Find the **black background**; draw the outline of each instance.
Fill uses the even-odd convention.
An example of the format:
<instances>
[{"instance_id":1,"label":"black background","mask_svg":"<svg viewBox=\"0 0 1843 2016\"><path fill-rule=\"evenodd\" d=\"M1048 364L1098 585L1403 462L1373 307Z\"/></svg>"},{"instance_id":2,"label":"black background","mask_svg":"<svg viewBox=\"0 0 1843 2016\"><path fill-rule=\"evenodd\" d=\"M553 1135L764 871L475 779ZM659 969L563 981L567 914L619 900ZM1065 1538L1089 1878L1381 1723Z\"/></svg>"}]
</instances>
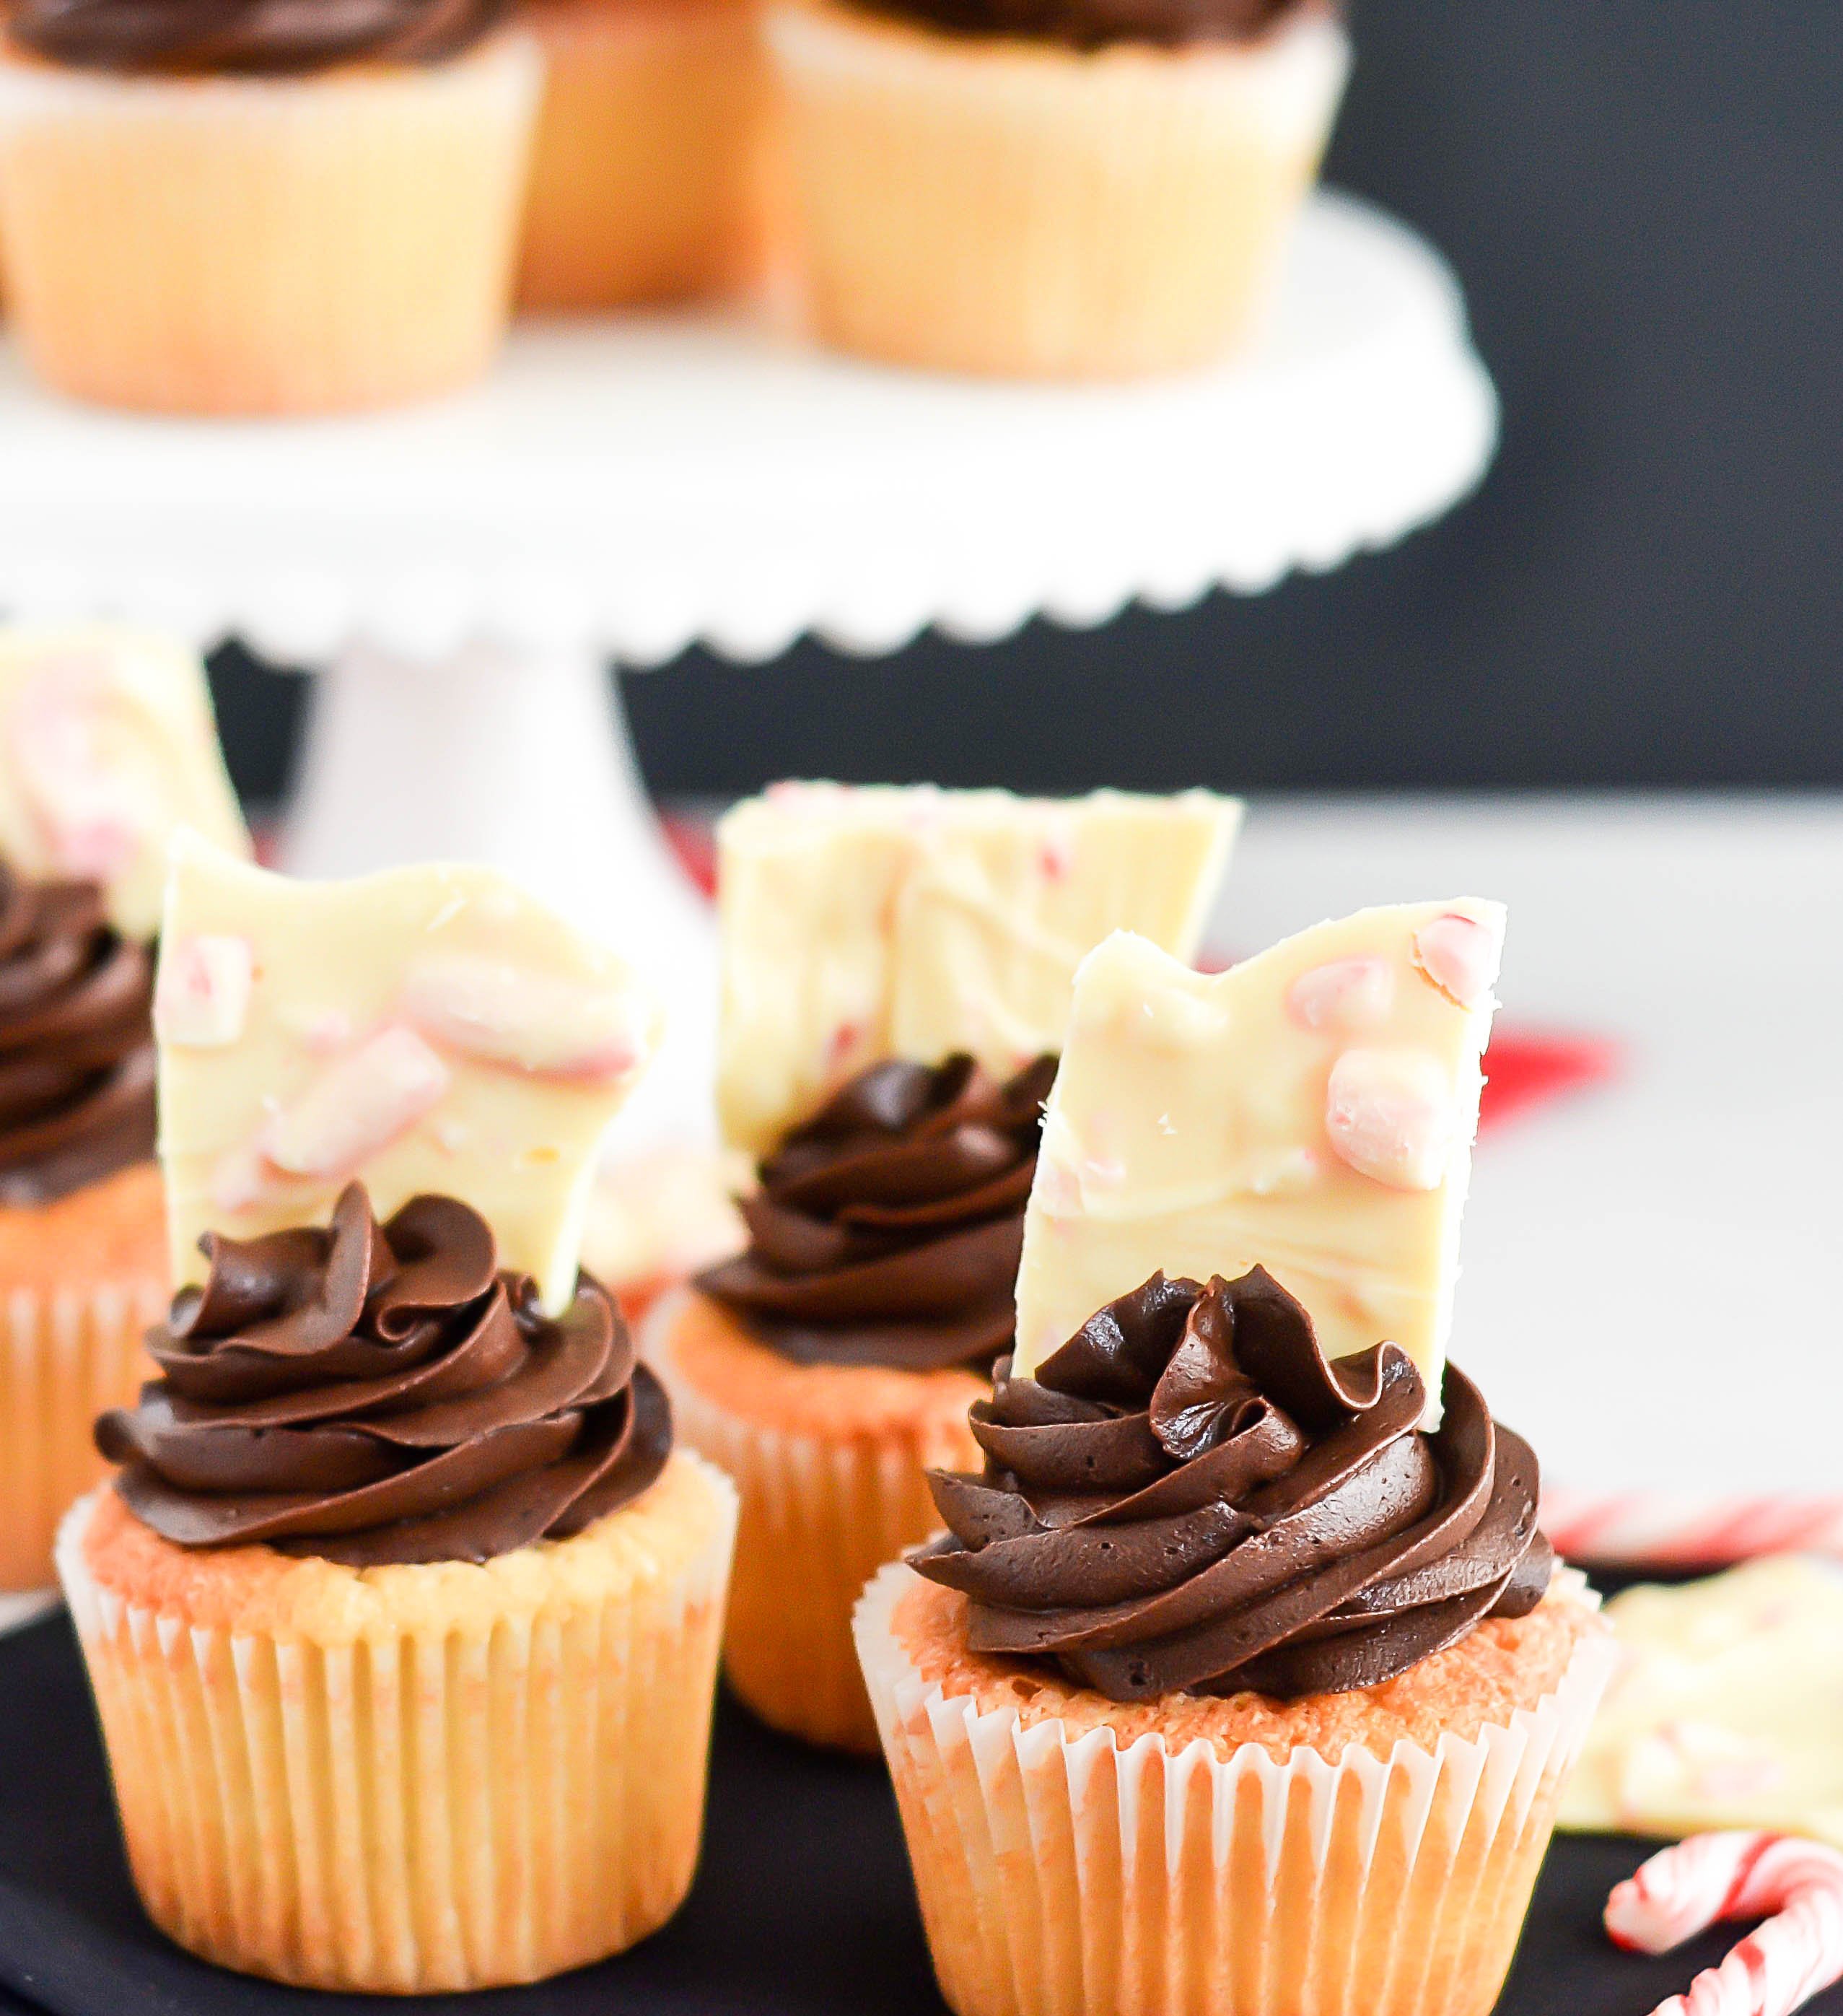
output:
<instances>
[{"instance_id":1,"label":"black background","mask_svg":"<svg viewBox=\"0 0 1843 2016\"><path fill-rule=\"evenodd\" d=\"M626 683L644 768L662 791L732 794L786 773L1062 790L1197 782L1251 788L1838 783L1843 774L1843 9L1837 0L1356 0L1357 66L1328 164L1331 179L1385 203L1426 232L1456 266L1504 404L1503 448L1481 491L1441 524L1389 552L1250 600L1219 597L1178 618L1135 614L1087 635L1036 626L1004 646L972 650L926 638L893 660L868 665L803 644L772 667L733 668L701 653ZM298 689L220 659L219 694L235 772L254 796L281 790Z\"/></svg>"}]
</instances>

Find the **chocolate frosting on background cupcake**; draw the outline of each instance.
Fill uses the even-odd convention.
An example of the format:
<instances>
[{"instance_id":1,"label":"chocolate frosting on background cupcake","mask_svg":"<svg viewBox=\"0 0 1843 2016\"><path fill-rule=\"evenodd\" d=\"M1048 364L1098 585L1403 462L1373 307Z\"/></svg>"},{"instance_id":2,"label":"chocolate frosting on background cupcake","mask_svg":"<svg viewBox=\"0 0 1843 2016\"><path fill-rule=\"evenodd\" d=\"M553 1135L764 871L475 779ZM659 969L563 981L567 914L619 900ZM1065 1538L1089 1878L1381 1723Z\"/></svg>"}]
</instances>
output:
<instances>
[{"instance_id":1,"label":"chocolate frosting on background cupcake","mask_svg":"<svg viewBox=\"0 0 1843 2016\"><path fill-rule=\"evenodd\" d=\"M1040 1057L1001 1085L964 1053L933 1067L893 1060L854 1077L760 1166L760 1190L741 1204L751 1237L746 1253L699 1276L696 1285L736 1314L753 1334L796 1363L879 1366L918 1372L989 1363L1010 1345L1015 1326L1014 1291L1044 1102L1054 1078L1055 1059Z\"/></svg>"},{"instance_id":2,"label":"chocolate frosting on background cupcake","mask_svg":"<svg viewBox=\"0 0 1843 2016\"><path fill-rule=\"evenodd\" d=\"M1245 44L1259 40L1288 17L1322 4L1322 0L877 0L874 11L957 33L1042 39L1089 49L1128 41L1174 46L1214 41Z\"/></svg>"},{"instance_id":3,"label":"chocolate frosting on background cupcake","mask_svg":"<svg viewBox=\"0 0 1843 2016\"><path fill-rule=\"evenodd\" d=\"M638 1496L659 1474L671 1448L670 1415L663 1390L634 1355L625 1324L604 1289L584 1275L572 1306L555 1320L544 1315L530 1276L497 1269L494 1235L476 1211L452 1197L419 1196L378 1226L362 1186L354 1183L340 1197L329 1228L283 1230L246 1243L207 1233L207 1281L181 1291L148 1346L163 1377L144 1388L138 1407L104 1414L95 1433L102 1454L124 1466L115 1485L132 1511L169 1541L193 1547L258 1543L357 1566L433 1561L485 1561L541 1538L563 1539Z\"/></svg>"},{"instance_id":4,"label":"chocolate frosting on background cupcake","mask_svg":"<svg viewBox=\"0 0 1843 2016\"><path fill-rule=\"evenodd\" d=\"M50 1202L135 1164L151 1160L154 1151L156 1053L151 1023L153 961L146 948L125 941L107 923L102 890L92 882L32 882L0 866L0 1206L30 1206Z\"/></svg>"},{"instance_id":5,"label":"chocolate frosting on background cupcake","mask_svg":"<svg viewBox=\"0 0 1843 2016\"><path fill-rule=\"evenodd\" d=\"M932 1472L930 1484L950 1534L908 1557L918 1572L972 1597L968 1643L976 1651L1051 1656L1072 1678L1123 1701L1175 1691L1299 1695L1378 1685L1464 1636L1486 1616L1526 1615L1546 1591L1554 1557L1536 1528L1538 1467L1527 1443L1496 1424L1473 1382L1448 1366L1441 1427L1422 1432L1426 1389L1412 1360L1392 1342L1327 1364L1303 1307L1259 1266L1236 1282L1151 1279L1097 1313L1029 1379L1010 1379L1001 1364L993 1396L970 1409L971 1427L987 1457L983 1477Z\"/></svg>"},{"instance_id":6,"label":"chocolate frosting on background cupcake","mask_svg":"<svg viewBox=\"0 0 1843 2016\"><path fill-rule=\"evenodd\" d=\"M73 67L128 73L297 74L364 59L428 63L458 54L484 36L509 13L510 0L14 0L8 25L13 40L40 56Z\"/></svg>"}]
</instances>

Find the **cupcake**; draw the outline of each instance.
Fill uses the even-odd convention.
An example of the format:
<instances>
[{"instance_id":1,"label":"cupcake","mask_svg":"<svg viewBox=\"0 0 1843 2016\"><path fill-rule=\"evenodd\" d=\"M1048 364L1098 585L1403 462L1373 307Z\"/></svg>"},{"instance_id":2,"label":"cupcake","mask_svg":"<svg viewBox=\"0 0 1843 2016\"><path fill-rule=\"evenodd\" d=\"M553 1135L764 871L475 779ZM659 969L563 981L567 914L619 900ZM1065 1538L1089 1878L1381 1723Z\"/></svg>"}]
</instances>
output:
<instances>
[{"instance_id":1,"label":"cupcake","mask_svg":"<svg viewBox=\"0 0 1843 2016\"><path fill-rule=\"evenodd\" d=\"M771 0L767 34L785 115L809 315L822 340L887 362L959 372L1065 378L1123 378L1202 366L1248 342L1274 293L1288 229L1315 175L1347 70L1348 49L1335 13L1322 0Z\"/></svg>"},{"instance_id":2,"label":"cupcake","mask_svg":"<svg viewBox=\"0 0 1843 2016\"><path fill-rule=\"evenodd\" d=\"M857 1610L857 1640L897 1794L936 1974L957 2016L1161 2008L1237 2016L1306 2009L1484 2016L1501 1989L1568 1772L1612 1663L1610 1636L1580 1576L1557 1568L1537 1528L1536 1459L1442 1355L1453 1238L1466 1179L1502 913L1471 903L1374 912L1309 932L1212 981L1120 934L1083 963L1028 1212L1026 1252L1054 1222L1056 1251L1139 1276L1047 1347L1046 1282L1021 1278L1017 1351L969 1418L981 1467L929 1480L947 1532L875 1578ZM1331 1352L1373 1325L1378 1301L1421 1314L1411 1337ZM1201 1279L1165 1270L1184 1263L1207 1225L1225 1264Z\"/></svg>"},{"instance_id":3,"label":"cupcake","mask_svg":"<svg viewBox=\"0 0 1843 2016\"><path fill-rule=\"evenodd\" d=\"M523 18L544 49L547 73L536 133L518 284L519 304L529 310L586 311L695 296L733 287L753 276L760 259L767 85L755 16L742 0L532 0Z\"/></svg>"},{"instance_id":4,"label":"cupcake","mask_svg":"<svg viewBox=\"0 0 1843 2016\"><path fill-rule=\"evenodd\" d=\"M365 409L446 392L479 376L495 354L506 318L541 61L527 38L494 32L505 0L362 0L351 6L149 6L137 0L17 0L0 66L0 232L7 247L9 302L27 358L48 384L76 398L147 411L280 416Z\"/></svg>"},{"instance_id":5,"label":"cupcake","mask_svg":"<svg viewBox=\"0 0 1843 2016\"><path fill-rule=\"evenodd\" d=\"M205 1230L151 1349L161 1375L96 1428L120 1474L69 1515L57 1556L99 1710L134 1879L150 1918L208 1960L307 1987L407 1994L530 1981L621 1951L669 1917L688 1888L698 1849L735 1492L713 1470L674 1448L670 1411L607 1292L574 1266L575 1212L602 1136L656 1043L654 1023L616 962L488 870L407 869L348 885L293 886L193 846L178 849L162 942L161 1144L174 1228ZM194 983L167 994L167 961Z\"/></svg>"},{"instance_id":6,"label":"cupcake","mask_svg":"<svg viewBox=\"0 0 1843 2016\"><path fill-rule=\"evenodd\" d=\"M195 657L158 640L102 627L0 632L0 1287L5 1290L5 1349L0 1352L0 1593L45 1587L53 1580L52 1546L60 1515L102 1472L89 1431L98 1411L132 1396L147 1368L139 1335L163 1302L166 1246L163 1208L155 1160L155 1048L150 1018L160 862L167 832L183 818L239 848L248 844L217 749L203 670Z\"/></svg>"},{"instance_id":7,"label":"cupcake","mask_svg":"<svg viewBox=\"0 0 1843 2016\"><path fill-rule=\"evenodd\" d=\"M925 1471L973 1460L965 1414L1011 1337L1023 1213L1072 972L1084 949L1119 921L1135 921L1188 956L1230 842L1238 808L1200 792L1163 801L1105 793L1066 803L976 793L786 787L732 811L718 831L724 995L719 1100L731 1142L760 1157L760 1188L742 1202L749 1247L658 1306L645 1334L686 1439L736 1480L742 1504L725 1648L726 1674L739 1698L770 1725L820 1744L871 1752L877 1737L850 1635L852 1603L873 1570L935 1529Z\"/></svg>"}]
</instances>

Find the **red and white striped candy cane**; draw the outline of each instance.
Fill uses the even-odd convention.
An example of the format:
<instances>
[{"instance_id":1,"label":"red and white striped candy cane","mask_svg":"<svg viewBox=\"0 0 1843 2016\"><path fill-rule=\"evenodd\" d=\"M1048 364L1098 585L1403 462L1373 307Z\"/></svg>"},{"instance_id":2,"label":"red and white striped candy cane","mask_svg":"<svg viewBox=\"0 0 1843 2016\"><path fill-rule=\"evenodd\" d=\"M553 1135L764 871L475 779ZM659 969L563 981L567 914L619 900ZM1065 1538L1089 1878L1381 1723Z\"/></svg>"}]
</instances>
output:
<instances>
[{"instance_id":1,"label":"red and white striped candy cane","mask_svg":"<svg viewBox=\"0 0 1843 2016\"><path fill-rule=\"evenodd\" d=\"M1843 1498L1737 1497L1690 1499L1645 1491L1590 1494L1544 1485L1541 1525L1558 1553L1573 1561L1611 1566L1686 1569L1724 1566L1766 1553L1803 1550L1843 1555Z\"/></svg>"},{"instance_id":2,"label":"red and white striped candy cane","mask_svg":"<svg viewBox=\"0 0 1843 2016\"><path fill-rule=\"evenodd\" d=\"M1721 1965L1698 1975L1687 1993L1660 2004L1653 2016L1788 2016L1811 1996L1843 1977L1843 1852L1807 1839L1765 1832L1736 1830L1694 1836L1651 1857L1634 1876L1611 1892L1604 1917L1613 1941L1626 1949L1662 1954L1719 1920L1764 1916L1765 1921L1737 1945Z\"/></svg>"}]
</instances>

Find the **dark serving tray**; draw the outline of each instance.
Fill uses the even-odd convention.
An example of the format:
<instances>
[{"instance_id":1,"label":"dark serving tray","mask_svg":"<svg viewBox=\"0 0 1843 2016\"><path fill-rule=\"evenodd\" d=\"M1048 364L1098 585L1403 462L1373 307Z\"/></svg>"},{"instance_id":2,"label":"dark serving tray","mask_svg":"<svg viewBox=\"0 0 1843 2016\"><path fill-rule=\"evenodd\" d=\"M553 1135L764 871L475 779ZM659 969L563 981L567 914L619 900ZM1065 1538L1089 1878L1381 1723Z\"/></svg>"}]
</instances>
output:
<instances>
[{"instance_id":1,"label":"dark serving tray","mask_svg":"<svg viewBox=\"0 0 1843 2016\"><path fill-rule=\"evenodd\" d=\"M727 1700L720 1706L706 1841L699 1875L688 1903L668 1927L626 1957L531 1988L425 1999L420 2007L514 2016L842 2016L842 2011L940 2016L891 1792L880 1766L824 1756L767 1732ZM61 1614L0 1642L0 2010L63 2016L382 2016L401 2000L296 1991L210 1968L167 1942L141 1915L119 1841L102 1752L74 1636ZM1738 1930L1719 1930L1665 1959L1619 1954L1601 1932L1599 1915L1610 1885L1633 1870L1653 1845L1623 1838L1560 1838L1550 1854L1501 2016L1642 2016L1725 1952ZM1825 2016L1843 2016L1842 1987L1807 2005Z\"/></svg>"}]
</instances>

